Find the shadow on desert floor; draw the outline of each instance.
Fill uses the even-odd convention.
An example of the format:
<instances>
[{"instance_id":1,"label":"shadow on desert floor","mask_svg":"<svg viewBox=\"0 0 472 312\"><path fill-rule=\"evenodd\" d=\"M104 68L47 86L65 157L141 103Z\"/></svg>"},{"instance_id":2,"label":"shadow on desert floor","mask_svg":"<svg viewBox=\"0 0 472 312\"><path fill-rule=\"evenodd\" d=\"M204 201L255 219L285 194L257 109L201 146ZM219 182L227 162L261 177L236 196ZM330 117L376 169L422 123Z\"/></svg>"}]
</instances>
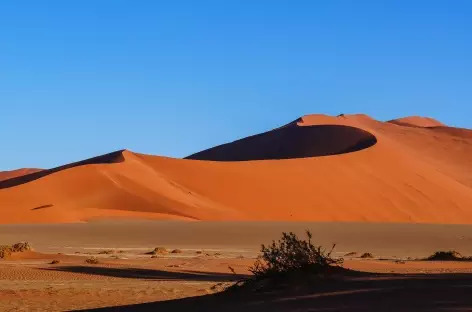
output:
<instances>
[{"instance_id":1,"label":"shadow on desert floor","mask_svg":"<svg viewBox=\"0 0 472 312\"><path fill-rule=\"evenodd\" d=\"M90 275L96 275L110 277L140 279L162 281L191 281L214 282L236 281L246 277L245 275L228 273L205 272L197 271L182 271L176 272L151 269L137 268L118 268L94 266L62 266L62 267L42 269L45 270L78 273Z\"/></svg>"},{"instance_id":2,"label":"shadow on desert floor","mask_svg":"<svg viewBox=\"0 0 472 312\"><path fill-rule=\"evenodd\" d=\"M367 274L355 275L321 281L317 284L303 285L296 284L271 286L258 289L231 289L221 293L196 297L133 305L96 309L88 311L225 311L287 311L291 312L300 311L472 311L472 274Z\"/></svg>"}]
</instances>

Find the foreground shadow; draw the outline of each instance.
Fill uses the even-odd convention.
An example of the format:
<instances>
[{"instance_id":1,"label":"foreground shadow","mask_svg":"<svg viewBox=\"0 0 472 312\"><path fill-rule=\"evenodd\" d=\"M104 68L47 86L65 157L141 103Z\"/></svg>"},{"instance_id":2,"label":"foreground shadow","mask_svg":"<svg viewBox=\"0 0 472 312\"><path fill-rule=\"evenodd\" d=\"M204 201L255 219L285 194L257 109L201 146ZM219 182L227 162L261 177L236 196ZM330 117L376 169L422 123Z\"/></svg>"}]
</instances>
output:
<instances>
[{"instance_id":1,"label":"foreground shadow","mask_svg":"<svg viewBox=\"0 0 472 312\"><path fill-rule=\"evenodd\" d=\"M93 266L61 266L63 267L51 268L46 268L42 270L57 271L79 273L90 275L97 275L101 276L125 278L140 279L150 280L169 281L181 280L182 281L203 281L212 282L235 281L240 280L248 276L245 275L226 273L202 272L198 271L181 271L177 272L148 269L134 268L114 268Z\"/></svg>"},{"instance_id":2,"label":"foreground shadow","mask_svg":"<svg viewBox=\"0 0 472 312\"><path fill-rule=\"evenodd\" d=\"M299 311L472 311L472 274L427 274L411 275L389 274L365 274L361 276L349 276L341 278L321 280L317 283L299 285L295 283L275 285L273 284L260 289L248 288L231 289L217 294L166 301L133 305L97 309L88 311L232 311L288 311L292 312Z\"/></svg>"}]
</instances>

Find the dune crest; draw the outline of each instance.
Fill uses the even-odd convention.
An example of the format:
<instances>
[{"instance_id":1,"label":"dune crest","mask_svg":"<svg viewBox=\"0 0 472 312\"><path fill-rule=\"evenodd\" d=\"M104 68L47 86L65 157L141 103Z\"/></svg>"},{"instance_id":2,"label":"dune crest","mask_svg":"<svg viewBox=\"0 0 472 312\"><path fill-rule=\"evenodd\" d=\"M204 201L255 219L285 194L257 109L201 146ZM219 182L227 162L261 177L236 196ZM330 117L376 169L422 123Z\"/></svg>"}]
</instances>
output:
<instances>
[{"instance_id":1,"label":"dune crest","mask_svg":"<svg viewBox=\"0 0 472 312\"><path fill-rule=\"evenodd\" d=\"M472 223L472 130L440 126L428 128L414 126L399 126L390 122L381 122L364 115L306 115L282 127L194 154L187 159L177 159L120 151L56 168L14 178L0 182L0 223L27 223L80 222L98 219L131 218L185 220L250 220L439 223ZM194 160L196 159L225 160L221 161ZM228 160L258 160L254 161L232 161Z\"/></svg>"},{"instance_id":2,"label":"dune crest","mask_svg":"<svg viewBox=\"0 0 472 312\"><path fill-rule=\"evenodd\" d=\"M404 126L419 127L427 128L434 127L444 127L445 125L439 121L432 118L427 117L415 116L411 116L407 117L397 119L394 119L387 122L391 123Z\"/></svg>"},{"instance_id":3,"label":"dune crest","mask_svg":"<svg viewBox=\"0 0 472 312\"><path fill-rule=\"evenodd\" d=\"M18 169L9 171L0 171L0 181L1 181L22 176L41 171L43 169L33 168L20 168L22 169Z\"/></svg>"},{"instance_id":4,"label":"dune crest","mask_svg":"<svg viewBox=\"0 0 472 312\"><path fill-rule=\"evenodd\" d=\"M30 182L43 177L54 173L60 171L68 169L79 166L97 164L108 164L120 162L124 160L123 154L125 150L121 150L115 152L72 163L54 168L45 170L33 170L22 174L14 175L6 179L0 179L0 189L11 187Z\"/></svg>"}]
</instances>

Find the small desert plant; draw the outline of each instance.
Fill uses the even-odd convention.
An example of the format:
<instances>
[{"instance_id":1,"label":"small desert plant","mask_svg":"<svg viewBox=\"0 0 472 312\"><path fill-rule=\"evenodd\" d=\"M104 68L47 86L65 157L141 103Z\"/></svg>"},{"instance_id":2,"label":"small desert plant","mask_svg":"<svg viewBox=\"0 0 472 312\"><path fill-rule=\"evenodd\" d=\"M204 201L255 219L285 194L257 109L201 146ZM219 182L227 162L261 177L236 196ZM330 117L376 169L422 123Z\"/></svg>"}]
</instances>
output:
<instances>
[{"instance_id":1,"label":"small desert plant","mask_svg":"<svg viewBox=\"0 0 472 312\"><path fill-rule=\"evenodd\" d=\"M175 254L179 253L182 253L183 251L179 249L175 249L171 251L171 253Z\"/></svg>"},{"instance_id":2,"label":"small desert plant","mask_svg":"<svg viewBox=\"0 0 472 312\"><path fill-rule=\"evenodd\" d=\"M16 252L23 252L32 250L31 245L27 242L21 242L15 244L11 246L7 245L1 245L0 248L0 259L5 258Z\"/></svg>"},{"instance_id":3,"label":"small desert plant","mask_svg":"<svg viewBox=\"0 0 472 312\"><path fill-rule=\"evenodd\" d=\"M12 249L11 251L11 246L3 245L1 246L0 247L0 259L5 258L11 255Z\"/></svg>"},{"instance_id":4,"label":"small desert plant","mask_svg":"<svg viewBox=\"0 0 472 312\"><path fill-rule=\"evenodd\" d=\"M61 262L58 260L52 260L50 263L50 264L55 265L55 264L59 264Z\"/></svg>"},{"instance_id":5,"label":"small desert plant","mask_svg":"<svg viewBox=\"0 0 472 312\"><path fill-rule=\"evenodd\" d=\"M27 242L19 242L21 243L17 243L13 245L12 244L11 250L12 248L12 252L21 252L28 251L32 250L32 249L31 245Z\"/></svg>"},{"instance_id":6,"label":"small desert plant","mask_svg":"<svg viewBox=\"0 0 472 312\"><path fill-rule=\"evenodd\" d=\"M145 254L155 255L160 254L167 254L168 252L166 248L162 247L155 247L157 248L153 248L155 249Z\"/></svg>"},{"instance_id":7,"label":"small desert plant","mask_svg":"<svg viewBox=\"0 0 472 312\"><path fill-rule=\"evenodd\" d=\"M102 251L101 251L97 254L105 254L109 255L107 254L112 254L116 252L113 250L104 250Z\"/></svg>"},{"instance_id":8,"label":"small desert plant","mask_svg":"<svg viewBox=\"0 0 472 312\"><path fill-rule=\"evenodd\" d=\"M315 246L312 242L312 232L306 231L307 240L300 239L293 233L282 233L282 238L277 241L273 241L270 246L261 245L261 254L256 261L250 271L254 274L256 278L264 277L279 276L294 272L304 272L318 274L327 273L333 266L340 265L344 259L335 259L331 257L335 244L329 252L320 246Z\"/></svg>"},{"instance_id":9,"label":"small desert plant","mask_svg":"<svg viewBox=\"0 0 472 312\"><path fill-rule=\"evenodd\" d=\"M99 263L99 259L95 257L92 257L88 258L84 261L88 264L97 264Z\"/></svg>"},{"instance_id":10,"label":"small desert plant","mask_svg":"<svg viewBox=\"0 0 472 312\"><path fill-rule=\"evenodd\" d=\"M237 274L235 270L232 266L228 265L228 268L233 274Z\"/></svg>"},{"instance_id":11,"label":"small desert plant","mask_svg":"<svg viewBox=\"0 0 472 312\"><path fill-rule=\"evenodd\" d=\"M363 253L360 257L360 258L365 259L370 259L374 258L372 254L373 253L371 253L365 252L367 253Z\"/></svg>"},{"instance_id":12,"label":"small desert plant","mask_svg":"<svg viewBox=\"0 0 472 312\"><path fill-rule=\"evenodd\" d=\"M200 251L196 251L196 254L202 254L204 252Z\"/></svg>"},{"instance_id":13,"label":"small desert plant","mask_svg":"<svg viewBox=\"0 0 472 312\"><path fill-rule=\"evenodd\" d=\"M431 261L453 261L468 260L472 260L469 258L463 257L460 253L450 250L452 251L438 251L429 256L426 260Z\"/></svg>"},{"instance_id":14,"label":"small desert plant","mask_svg":"<svg viewBox=\"0 0 472 312\"><path fill-rule=\"evenodd\" d=\"M350 252L348 253L347 253L343 256L348 257L353 257L357 255L357 252Z\"/></svg>"}]
</instances>

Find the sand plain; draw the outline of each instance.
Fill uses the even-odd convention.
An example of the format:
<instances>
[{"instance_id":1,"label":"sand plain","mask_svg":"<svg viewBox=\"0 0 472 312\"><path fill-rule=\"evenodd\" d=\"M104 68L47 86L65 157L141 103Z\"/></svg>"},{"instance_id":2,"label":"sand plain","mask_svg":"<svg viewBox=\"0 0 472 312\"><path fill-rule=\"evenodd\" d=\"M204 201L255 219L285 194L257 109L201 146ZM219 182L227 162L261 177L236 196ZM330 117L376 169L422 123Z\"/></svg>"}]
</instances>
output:
<instances>
[{"instance_id":1,"label":"sand plain","mask_svg":"<svg viewBox=\"0 0 472 312\"><path fill-rule=\"evenodd\" d=\"M469 293L472 282L472 262L427 262L414 260L428 255L434 251L454 249L466 255L472 255L472 226L466 225L388 224L341 223L233 222L126 221L102 221L78 224L0 225L0 245L27 239L33 246L35 251L15 254L9 258L0 260L0 311L76 311L103 308L113 311L156 311L168 309L175 311L362 311L418 311L465 311L472 308ZM354 256L345 257L344 268L360 271L363 275L296 289L282 289L277 293L251 292L245 295L222 292L226 287L250 274L248 270L258 253L259 245L278 238L282 231L293 231L301 235L306 228L312 231L316 242L327 247L336 242L335 256L343 256L349 252L359 252ZM169 250L180 249L182 253L158 255L156 259L145 253L157 246L164 247ZM88 257L97 257L101 263L92 265L84 263ZM359 259L358 255L367 251L374 255L374 259ZM52 260L60 260L59 264L50 264ZM415 298L405 294L414 292Z\"/></svg>"}]
</instances>

